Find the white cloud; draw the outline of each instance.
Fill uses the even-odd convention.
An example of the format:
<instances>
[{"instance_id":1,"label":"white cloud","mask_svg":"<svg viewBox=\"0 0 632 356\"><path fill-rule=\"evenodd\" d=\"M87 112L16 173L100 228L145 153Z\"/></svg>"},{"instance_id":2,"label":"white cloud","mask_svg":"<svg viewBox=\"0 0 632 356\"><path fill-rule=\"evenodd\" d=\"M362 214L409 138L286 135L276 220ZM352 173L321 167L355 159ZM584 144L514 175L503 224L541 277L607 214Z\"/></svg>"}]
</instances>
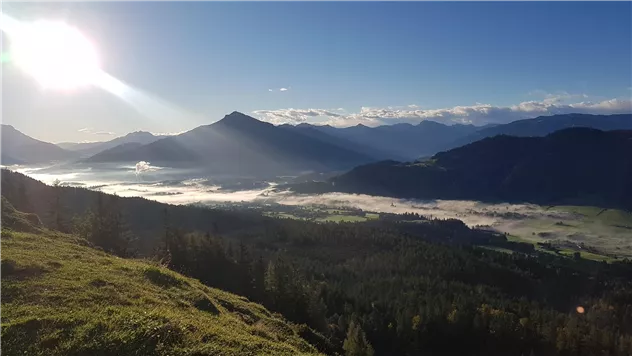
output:
<instances>
[{"instance_id":1,"label":"white cloud","mask_svg":"<svg viewBox=\"0 0 632 356\"><path fill-rule=\"evenodd\" d=\"M183 133L187 132L187 130L182 130L184 131L172 132L150 132L152 135L157 136L174 136L179 135Z\"/></svg>"},{"instance_id":2,"label":"white cloud","mask_svg":"<svg viewBox=\"0 0 632 356\"><path fill-rule=\"evenodd\" d=\"M252 113L261 119L275 124L311 122L314 117L318 116L326 118L318 121L317 124L329 124L333 126L346 127L361 124L372 126L405 122L416 123L426 120L430 120L450 124L456 123L481 125L491 123L506 123L517 120L549 115L574 113L601 114L632 113L632 100L619 98L597 101L578 101L589 97L584 94L571 94L563 92L552 94L540 93L543 99L523 102L509 106L496 106L489 104L478 103L468 106L456 106L451 108L433 109L422 109L413 104L405 107L388 107L384 108L362 107L359 112L343 114L337 110L315 109L297 109L257 110Z\"/></svg>"},{"instance_id":3,"label":"white cloud","mask_svg":"<svg viewBox=\"0 0 632 356\"><path fill-rule=\"evenodd\" d=\"M334 112L338 110L314 109L291 109L271 110L257 110L252 113L264 121L266 121L275 124L291 123L295 124L309 121L309 119L317 117L335 118L341 116L341 114Z\"/></svg>"},{"instance_id":4,"label":"white cloud","mask_svg":"<svg viewBox=\"0 0 632 356\"><path fill-rule=\"evenodd\" d=\"M277 89L273 89L271 88L267 90L270 92L277 92L275 91L281 92L285 92L290 90L292 88L290 87L282 87Z\"/></svg>"},{"instance_id":5,"label":"white cloud","mask_svg":"<svg viewBox=\"0 0 632 356\"><path fill-rule=\"evenodd\" d=\"M94 129L92 128L82 128L77 131L85 134L102 135L110 136L115 134L114 132L106 131L94 131Z\"/></svg>"}]
</instances>

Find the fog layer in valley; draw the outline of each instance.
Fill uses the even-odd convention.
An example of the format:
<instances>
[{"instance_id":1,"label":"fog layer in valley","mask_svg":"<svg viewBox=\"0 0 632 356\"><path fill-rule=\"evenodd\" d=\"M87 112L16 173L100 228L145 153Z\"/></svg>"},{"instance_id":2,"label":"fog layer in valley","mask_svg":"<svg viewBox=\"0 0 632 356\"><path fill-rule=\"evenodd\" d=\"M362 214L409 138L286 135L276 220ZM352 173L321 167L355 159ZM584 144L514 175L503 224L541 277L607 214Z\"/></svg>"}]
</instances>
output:
<instances>
[{"instance_id":1,"label":"fog layer in valley","mask_svg":"<svg viewBox=\"0 0 632 356\"><path fill-rule=\"evenodd\" d=\"M632 214L619 211L612 211L599 217L584 215L565 207L543 207L531 204L491 204L473 201L438 200L422 201L353 194L333 193L318 195L299 195L286 192L275 192L275 186L290 181L292 177L276 177L266 180L243 177L208 176L199 171L156 167L147 162L140 162L134 166L105 166L9 167L50 185L57 179L63 185L89 188L125 197L141 197L171 204L188 204L195 203L213 206L229 203L264 206L272 202L288 206L324 206L334 208L357 208L369 212L405 213L410 212L434 218L456 218L471 226L485 226L531 241L568 241L574 244L584 244L597 247L602 251L623 256L632 256Z\"/></svg>"}]
</instances>

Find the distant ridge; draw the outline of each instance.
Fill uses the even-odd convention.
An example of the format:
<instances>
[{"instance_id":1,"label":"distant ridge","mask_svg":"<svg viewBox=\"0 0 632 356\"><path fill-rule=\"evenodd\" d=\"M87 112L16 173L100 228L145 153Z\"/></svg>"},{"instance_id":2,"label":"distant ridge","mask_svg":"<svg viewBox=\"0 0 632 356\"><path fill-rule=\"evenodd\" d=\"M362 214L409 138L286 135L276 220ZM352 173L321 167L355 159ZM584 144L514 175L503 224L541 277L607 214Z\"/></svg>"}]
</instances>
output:
<instances>
[{"instance_id":1,"label":"distant ridge","mask_svg":"<svg viewBox=\"0 0 632 356\"><path fill-rule=\"evenodd\" d=\"M459 147L477 141L486 137L491 137L502 134L521 137L542 137L559 130L567 128L580 127L592 128L604 131L617 130L632 130L632 114L594 115L573 113L575 114L568 114L536 117L536 118L514 121L508 124L500 125L484 128L453 142L446 145L445 149Z\"/></svg>"},{"instance_id":2,"label":"distant ridge","mask_svg":"<svg viewBox=\"0 0 632 356\"><path fill-rule=\"evenodd\" d=\"M572 128L554 132L544 137L517 137L502 135L487 138L449 151L438 153L428 160L408 163L388 161L360 166L325 183L301 184L293 186L294 190L306 193L335 191L420 199L455 199L520 202L584 204L632 209L632 130L601 131L589 128Z\"/></svg>"},{"instance_id":3,"label":"distant ridge","mask_svg":"<svg viewBox=\"0 0 632 356\"><path fill-rule=\"evenodd\" d=\"M108 150L122 144L132 143L147 144L158 140L167 136L158 135L154 135L151 133L144 131L136 131L109 141L101 142L79 143L64 143L63 146L72 151L76 152L83 157L88 157L96 154L100 152Z\"/></svg>"}]
</instances>

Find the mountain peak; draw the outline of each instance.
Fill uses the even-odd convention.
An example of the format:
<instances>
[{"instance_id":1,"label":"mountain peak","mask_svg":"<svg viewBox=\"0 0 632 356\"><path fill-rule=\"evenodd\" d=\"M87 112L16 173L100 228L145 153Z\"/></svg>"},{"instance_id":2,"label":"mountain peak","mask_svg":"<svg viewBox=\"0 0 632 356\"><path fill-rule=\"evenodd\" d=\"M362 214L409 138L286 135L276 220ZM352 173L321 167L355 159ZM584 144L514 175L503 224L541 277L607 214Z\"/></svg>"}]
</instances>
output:
<instances>
[{"instance_id":1,"label":"mountain peak","mask_svg":"<svg viewBox=\"0 0 632 356\"><path fill-rule=\"evenodd\" d=\"M233 112L227 115L215 124L236 125L263 124L263 122L252 117L237 111L233 111Z\"/></svg>"},{"instance_id":2,"label":"mountain peak","mask_svg":"<svg viewBox=\"0 0 632 356\"><path fill-rule=\"evenodd\" d=\"M444 127L448 125L446 125L435 121L429 120L424 120L417 124L417 126L422 127Z\"/></svg>"},{"instance_id":3,"label":"mountain peak","mask_svg":"<svg viewBox=\"0 0 632 356\"><path fill-rule=\"evenodd\" d=\"M137 131L131 132L124 136L125 137L129 137L129 138L137 136L155 136L151 133L146 131L142 131L141 130Z\"/></svg>"}]
</instances>

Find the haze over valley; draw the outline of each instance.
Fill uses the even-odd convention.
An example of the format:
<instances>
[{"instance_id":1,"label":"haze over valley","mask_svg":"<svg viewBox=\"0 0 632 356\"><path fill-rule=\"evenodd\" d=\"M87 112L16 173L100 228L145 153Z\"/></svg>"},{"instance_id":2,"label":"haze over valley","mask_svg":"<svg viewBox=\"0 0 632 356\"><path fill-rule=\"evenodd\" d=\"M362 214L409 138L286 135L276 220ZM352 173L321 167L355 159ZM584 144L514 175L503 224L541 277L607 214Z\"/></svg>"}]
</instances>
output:
<instances>
[{"instance_id":1,"label":"haze over valley","mask_svg":"<svg viewBox=\"0 0 632 356\"><path fill-rule=\"evenodd\" d=\"M479 189L475 195L463 189L441 194L441 185L430 189L433 193L417 193L430 183L417 183L414 189L401 182L395 184L399 191L390 190L384 183L377 189L360 180L367 178L396 182L400 173L358 173L364 170L402 164L391 161L401 155L373 147L399 141L422 147L428 140L414 138L425 133L434 140L434 150L424 149L431 157L438 149L485 136L491 137L487 144L493 145L496 139L499 146L485 149L507 155L507 146L493 136L505 134L521 137L546 136L560 129L577 130L578 137L570 141L578 144L574 151L581 164L587 164L591 154L602 158L608 152L621 154L620 163L607 163L601 158L597 158L605 167L598 170L607 177L630 173L608 173L607 167L625 168L629 164L630 148L601 147L596 141L585 141L593 134L572 127L624 130L632 129L632 115L593 116L576 114L534 118L491 127L456 127L426 122L427 129L420 125L418 130L385 131L388 127L357 127L357 132L346 129L301 125L295 126L266 124L240 113L232 113L215 124L172 137L160 138L147 133L133 133L109 142L73 146L62 144L68 154L65 161L35 165L14 165L9 168L49 184L58 181L61 185L86 188L124 197L141 197L169 204L192 204L216 207L228 206L257 209L266 213L281 212L286 217L295 218L291 211L312 208L361 210L358 217L341 220L362 221L368 213L414 213L433 218L458 219L472 227L481 226L533 242L547 242L599 249L603 255L632 256L632 242L628 239L632 225L632 215L624 211L629 193L612 184L588 182L587 186L601 186L616 189L614 193L594 202L612 211L601 218L580 214L574 204L592 205L589 200L564 199L559 188L555 188L558 196L544 194L539 202L534 194L502 197ZM474 144L439 154L429 160L440 165L450 157L470 153L464 159L481 167L502 161L479 155ZM547 171L549 184L555 180L550 169L536 166L522 169L531 173ZM16 149L9 146L7 151L25 152L40 144L30 143ZM222 152L223 159L214 163L212 156L198 154L210 151ZM289 151L308 165L292 165L292 157L280 153ZM535 176L513 179L526 179L542 189ZM560 177L560 184L580 177L577 173L572 177ZM300 143L286 138L305 133ZM348 152L349 161L340 160L339 152ZM235 126L229 131L213 128L220 125ZM533 146L523 148L531 154L538 152ZM163 164L153 164L154 160L138 160L148 156ZM479 173L471 167L467 169L472 177ZM507 160L525 160L508 154ZM310 218L316 220L328 217L317 214ZM495 168L482 168L482 172L493 172ZM590 153L579 153L582 147L589 149ZM226 160L232 160L237 166L226 165ZM552 159L570 162L570 157ZM478 179L490 183L492 177ZM437 129L450 133L440 136ZM504 188L511 192L525 189ZM268 166L264 170L253 162ZM161 149L174 145L176 150ZM271 162L289 162L272 166ZM196 152L194 156L186 156L187 152ZM422 163L430 158L418 157ZM9 130L4 135L11 135L15 131ZM94 155L86 157L90 149ZM359 152L373 152L373 156ZM257 156L244 155L245 151ZM231 157L230 150L238 155ZM242 146L244 140L252 141ZM10 155L21 157L18 152Z\"/></svg>"}]
</instances>

